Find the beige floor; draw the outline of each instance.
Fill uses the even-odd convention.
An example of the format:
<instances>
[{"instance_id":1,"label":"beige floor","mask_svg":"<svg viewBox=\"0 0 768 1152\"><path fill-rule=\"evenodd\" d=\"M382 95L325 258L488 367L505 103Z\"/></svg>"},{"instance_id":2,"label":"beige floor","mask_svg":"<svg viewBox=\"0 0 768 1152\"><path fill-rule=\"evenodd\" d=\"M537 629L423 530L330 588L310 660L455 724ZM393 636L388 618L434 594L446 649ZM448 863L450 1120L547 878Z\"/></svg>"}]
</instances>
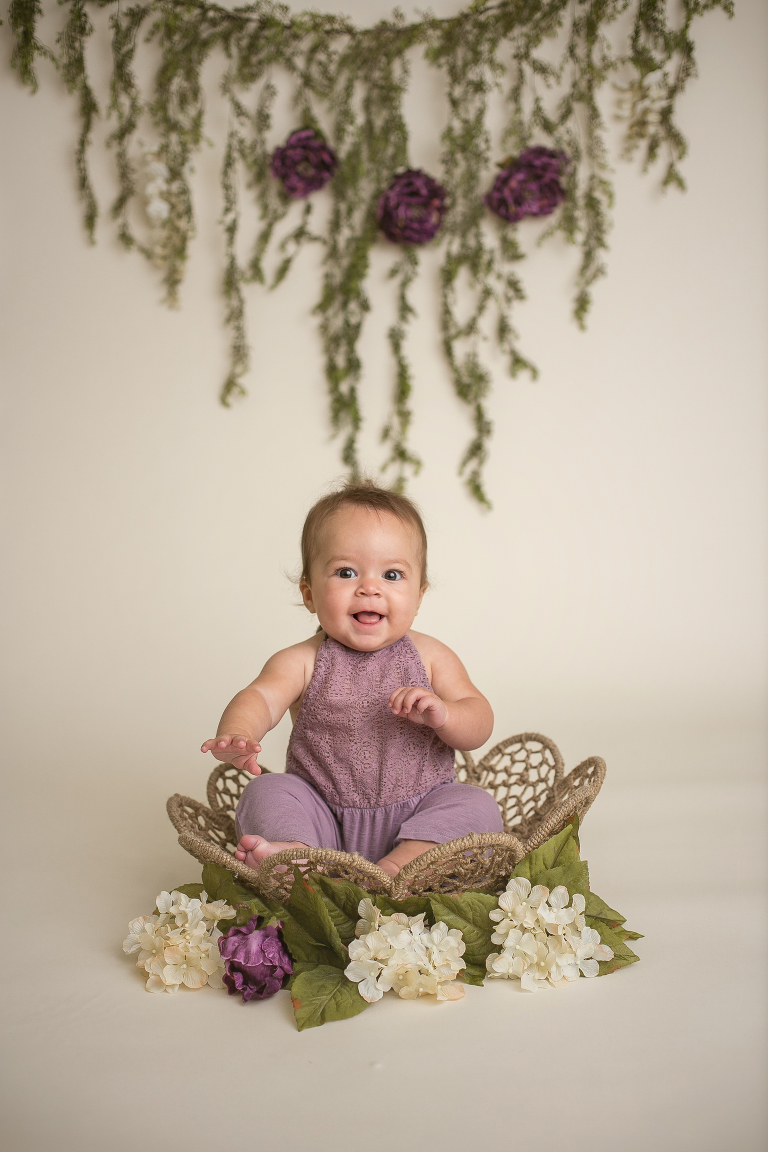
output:
<instances>
[{"instance_id":1,"label":"beige floor","mask_svg":"<svg viewBox=\"0 0 768 1152\"><path fill-rule=\"evenodd\" d=\"M210 990L174 997L149 996L120 946L129 917L150 910L157 889L197 878L196 864L174 844L172 829L121 774L59 788L58 800L31 853L25 830L39 811L38 786L23 782L15 815L15 868L5 870L4 902L15 929L5 934L5 1152L190 1152L237 1145L291 1152L312 1148L337 1152L527 1146L634 1152L755 1152L765 1146L765 945L764 792L758 783L651 786L608 784L585 825L582 840L595 889L628 916L630 926L647 934L637 947L643 962L609 978L531 995L506 982L470 989L461 1004L408 1003L388 998L358 1018L300 1034L294 1028L288 993L249 1006Z\"/></svg>"}]
</instances>

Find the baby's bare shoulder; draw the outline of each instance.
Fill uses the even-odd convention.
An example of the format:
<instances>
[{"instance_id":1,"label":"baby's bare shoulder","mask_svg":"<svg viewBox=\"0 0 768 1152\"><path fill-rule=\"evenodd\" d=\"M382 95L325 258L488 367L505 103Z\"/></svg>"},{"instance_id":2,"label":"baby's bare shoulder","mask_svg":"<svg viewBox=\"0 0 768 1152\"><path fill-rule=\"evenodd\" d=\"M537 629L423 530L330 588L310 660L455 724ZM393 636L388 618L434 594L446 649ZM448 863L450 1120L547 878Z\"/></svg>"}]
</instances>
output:
<instances>
[{"instance_id":1,"label":"baby's bare shoulder","mask_svg":"<svg viewBox=\"0 0 768 1152\"><path fill-rule=\"evenodd\" d=\"M457 662L460 664L459 658L447 645L435 638L426 634L412 630L408 633L415 646L429 675L431 666L441 666Z\"/></svg>"},{"instance_id":2,"label":"baby's bare shoulder","mask_svg":"<svg viewBox=\"0 0 768 1152\"><path fill-rule=\"evenodd\" d=\"M294 669L299 667L313 669L316 655L322 639L322 635L318 634L313 636L279 651L269 658L263 670Z\"/></svg>"},{"instance_id":3,"label":"baby's bare shoulder","mask_svg":"<svg viewBox=\"0 0 768 1152\"><path fill-rule=\"evenodd\" d=\"M435 693L445 700L458 700L470 695L481 695L470 679L462 662L452 649L437 639L422 633L410 632L410 636L419 653L426 672Z\"/></svg>"}]
</instances>

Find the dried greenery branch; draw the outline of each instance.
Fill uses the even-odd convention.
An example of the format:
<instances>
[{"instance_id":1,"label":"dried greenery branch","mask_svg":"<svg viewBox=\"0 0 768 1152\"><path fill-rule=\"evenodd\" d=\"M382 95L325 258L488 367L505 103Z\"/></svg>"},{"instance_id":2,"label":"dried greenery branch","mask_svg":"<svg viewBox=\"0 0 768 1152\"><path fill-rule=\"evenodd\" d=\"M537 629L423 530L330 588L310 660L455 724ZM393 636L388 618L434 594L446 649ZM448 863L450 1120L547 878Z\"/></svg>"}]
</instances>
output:
<instances>
[{"instance_id":1,"label":"dried greenery branch","mask_svg":"<svg viewBox=\"0 0 768 1152\"><path fill-rule=\"evenodd\" d=\"M415 53L443 74L446 98L439 179L449 195L444 224L431 244L443 247L441 336L456 395L470 412L474 434L459 467L474 498L488 505L482 477L491 429L486 403L492 377L482 358L483 342L494 338L507 358L510 374L537 370L518 350L511 311L525 293L514 269L523 256L518 226L491 218L483 199L501 157L539 144L566 154L565 199L539 239L559 233L582 253L575 284L574 317L583 327L595 281L604 274L612 190L599 94L611 76L617 90L626 158L642 148L644 170L666 156L662 185L685 187L678 166L687 146L675 120L676 100L696 71L691 27L696 18L717 7L732 16L732 0L680 0L672 17L666 0L477 0L455 16L407 21L400 12L365 29L340 16L307 11L293 14L285 4L262 0L231 9L201 0L59 0L67 15L53 49L37 37L42 0L12 0L8 19L14 38L12 61L24 83L36 91L38 59L52 61L79 105L80 126L75 163L87 234L93 239L98 210L88 171L88 151L99 108L89 77L86 48L96 29L88 11L108 9L113 63L106 113L115 122L106 144L114 151L118 191L111 210L123 245L139 250L161 268L168 303L176 303L195 225L190 180L193 160L205 141L202 68L215 55L223 61L219 88L229 119L221 172L225 316L231 335L230 367L220 398L227 405L240 393L249 367L244 284L269 282L264 260L271 251L277 262L269 287L280 285L306 243L323 246L323 273L318 312L333 430L342 436L342 460L354 474L359 468L357 445L361 423L359 338L371 304L366 286L373 246L382 241L377 216L378 199L397 173L413 166L403 105ZM314 129L334 150L339 162L329 187L331 207L321 235L311 228L312 200L296 205L270 171L273 108L280 84L291 89L297 127ZM406 353L408 325L415 314L408 293L420 266L416 244L398 245L390 276L396 285L396 319L387 333L395 367L392 410L382 434L397 487L422 465L408 445L413 377ZM250 256L240 256L241 203L246 195L253 198L260 224ZM628 10L634 18L625 51L611 48L610 27ZM136 56L149 51L156 65L151 91L143 93L136 76ZM488 124L490 105L500 100L506 113L502 139L494 146ZM153 201L142 164L154 165ZM296 224L279 240L279 226L294 216ZM148 150L139 137L148 132L154 143Z\"/></svg>"}]
</instances>

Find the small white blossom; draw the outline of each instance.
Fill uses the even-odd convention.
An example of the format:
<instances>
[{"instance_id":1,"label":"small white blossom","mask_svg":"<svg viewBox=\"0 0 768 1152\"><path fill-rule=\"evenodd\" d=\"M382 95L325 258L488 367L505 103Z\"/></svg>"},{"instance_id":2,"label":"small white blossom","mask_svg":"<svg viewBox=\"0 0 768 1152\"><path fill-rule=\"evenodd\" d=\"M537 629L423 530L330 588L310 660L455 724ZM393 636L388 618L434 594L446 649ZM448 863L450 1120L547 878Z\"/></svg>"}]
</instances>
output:
<instances>
[{"instance_id":1,"label":"small white blossom","mask_svg":"<svg viewBox=\"0 0 768 1152\"><path fill-rule=\"evenodd\" d=\"M499 908L491 911L488 916L495 924L492 941L503 946L502 951L489 954L485 963L489 978L520 979L523 990L534 991L549 984L553 986L577 979L581 975L594 978L599 972L599 961L611 960L614 951L601 943L599 932L586 926L584 914L586 902L583 895L576 893L570 901L567 888L561 885L550 891L541 885L532 888L526 878L513 878L499 898Z\"/></svg>"},{"instance_id":2,"label":"small white blossom","mask_svg":"<svg viewBox=\"0 0 768 1152\"><path fill-rule=\"evenodd\" d=\"M146 169L151 181L158 182L165 186L170 175L169 170L166 164L156 159L154 153L147 153Z\"/></svg>"},{"instance_id":3,"label":"small white blossom","mask_svg":"<svg viewBox=\"0 0 768 1152\"><path fill-rule=\"evenodd\" d=\"M379 962L369 959L356 959L345 968L345 974L350 981L358 983L358 991L363 998L370 1003L377 1001L383 996L383 989L379 987L377 982L384 966Z\"/></svg>"},{"instance_id":4,"label":"small white blossom","mask_svg":"<svg viewBox=\"0 0 768 1152\"><path fill-rule=\"evenodd\" d=\"M461 957L465 949L461 932L440 922L429 928L424 922L424 914L409 918L401 912L387 917L367 898L360 902L357 938L349 944L350 963L345 970L345 976L357 984L361 996L369 1002L376 1002L386 991L395 990L401 998L412 999L422 995L434 995L439 1000L460 999L464 994L464 987L455 983L458 972L466 966Z\"/></svg>"},{"instance_id":5,"label":"small white blossom","mask_svg":"<svg viewBox=\"0 0 768 1152\"><path fill-rule=\"evenodd\" d=\"M159 917L154 916L140 916L129 923L129 934L123 943L123 949L128 955L139 951L142 947L141 939L146 933L148 928L153 928Z\"/></svg>"},{"instance_id":6,"label":"small white blossom","mask_svg":"<svg viewBox=\"0 0 768 1152\"><path fill-rule=\"evenodd\" d=\"M356 936L361 936L366 935L377 928L382 914L380 910L375 907L370 899L366 898L359 903L358 910L361 919L357 921L356 930Z\"/></svg>"},{"instance_id":7,"label":"small white blossom","mask_svg":"<svg viewBox=\"0 0 768 1152\"><path fill-rule=\"evenodd\" d=\"M166 199L156 196L148 200L146 207L147 215L154 226L160 225L167 219L170 214L170 206Z\"/></svg>"},{"instance_id":8,"label":"small white blossom","mask_svg":"<svg viewBox=\"0 0 768 1152\"><path fill-rule=\"evenodd\" d=\"M529 881L523 877L510 879L507 889L499 898L499 908L489 912L490 918L498 923L492 938L493 943L503 944L508 932L519 927L532 928L538 923L539 910L550 894L546 886L538 885L532 888Z\"/></svg>"},{"instance_id":9,"label":"small white blossom","mask_svg":"<svg viewBox=\"0 0 768 1152\"><path fill-rule=\"evenodd\" d=\"M182 985L195 989L208 985L221 989L223 964L216 941L222 934L216 926L217 920L233 918L236 912L222 900L209 902L207 893L202 891L199 898L191 898L184 893L163 891L156 897L157 914L139 917L129 923L129 933L122 946L127 954L137 954L137 966L148 974L146 989L151 992L177 992Z\"/></svg>"},{"instance_id":10,"label":"small white blossom","mask_svg":"<svg viewBox=\"0 0 768 1152\"><path fill-rule=\"evenodd\" d=\"M584 976L593 977L598 974L598 962L608 960L613 957L613 951L608 947L602 944L599 933L594 929L585 926L581 932L580 942L574 939L576 959L579 968Z\"/></svg>"},{"instance_id":11,"label":"small white blossom","mask_svg":"<svg viewBox=\"0 0 768 1152\"><path fill-rule=\"evenodd\" d=\"M148 179L144 189L146 214L154 228L159 228L169 217L171 210L171 205L167 197L170 190L168 181L170 173L167 165L157 157L155 152L150 151L145 153L144 157L145 167Z\"/></svg>"},{"instance_id":12,"label":"small white blossom","mask_svg":"<svg viewBox=\"0 0 768 1152\"><path fill-rule=\"evenodd\" d=\"M568 907L569 898L568 889L561 885L552 890L547 901L543 902L539 910L539 916L546 924L561 927L572 923L576 915L576 909Z\"/></svg>"}]
</instances>

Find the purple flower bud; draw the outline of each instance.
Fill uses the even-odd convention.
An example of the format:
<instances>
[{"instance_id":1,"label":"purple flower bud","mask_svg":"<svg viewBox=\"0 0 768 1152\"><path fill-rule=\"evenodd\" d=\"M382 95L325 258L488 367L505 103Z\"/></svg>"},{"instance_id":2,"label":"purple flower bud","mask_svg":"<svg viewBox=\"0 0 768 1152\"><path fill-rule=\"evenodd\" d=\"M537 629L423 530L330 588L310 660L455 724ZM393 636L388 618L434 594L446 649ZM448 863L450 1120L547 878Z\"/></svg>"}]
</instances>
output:
<instances>
[{"instance_id":1,"label":"purple flower bud","mask_svg":"<svg viewBox=\"0 0 768 1152\"><path fill-rule=\"evenodd\" d=\"M295 199L304 198L325 186L331 179L338 165L337 156L327 143L311 128L296 130L289 136L284 146L276 148L271 159L271 172L274 177L281 180L288 196Z\"/></svg>"},{"instance_id":2,"label":"purple flower bud","mask_svg":"<svg viewBox=\"0 0 768 1152\"><path fill-rule=\"evenodd\" d=\"M565 153L537 145L524 151L498 174L491 189L484 198L485 205L497 215L510 222L516 222L527 216L540 217L550 215L566 196L560 181L561 177L571 163Z\"/></svg>"},{"instance_id":3,"label":"purple flower bud","mask_svg":"<svg viewBox=\"0 0 768 1152\"><path fill-rule=\"evenodd\" d=\"M378 201L377 220L385 236L393 243L422 244L431 240L436 234L440 227L447 208L445 189L434 179L420 170L408 170L396 176Z\"/></svg>"},{"instance_id":4,"label":"purple flower bud","mask_svg":"<svg viewBox=\"0 0 768 1152\"><path fill-rule=\"evenodd\" d=\"M285 977L293 972L290 957L278 934L278 928L283 927L280 922L261 929L257 928L259 917L255 916L246 925L232 928L218 939L219 952L225 963L225 972L222 978L231 995L240 992L244 1002L254 999L263 999L273 995L282 987Z\"/></svg>"}]
</instances>

